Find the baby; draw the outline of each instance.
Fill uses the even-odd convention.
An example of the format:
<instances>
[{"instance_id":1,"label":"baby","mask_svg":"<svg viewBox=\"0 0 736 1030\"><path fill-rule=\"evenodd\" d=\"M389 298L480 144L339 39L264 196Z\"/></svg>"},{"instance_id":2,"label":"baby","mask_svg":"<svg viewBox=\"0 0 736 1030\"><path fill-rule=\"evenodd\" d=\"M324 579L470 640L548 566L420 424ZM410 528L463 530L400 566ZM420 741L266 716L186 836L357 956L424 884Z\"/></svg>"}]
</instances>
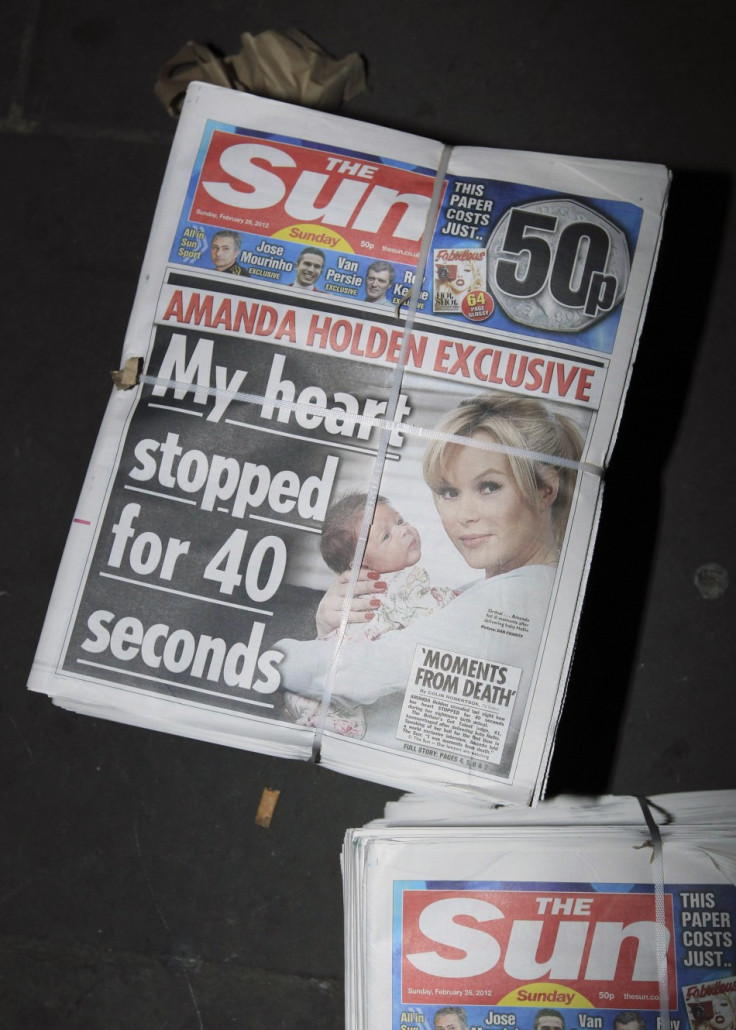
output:
<instances>
[{"instance_id":1,"label":"baby","mask_svg":"<svg viewBox=\"0 0 736 1030\"><path fill-rule=\"evenodd\" d=\"M416 528L405 521L386 497L379 496L363 557L363 566L381 575L388 582L380 604L370 623L347 624L344 636L351 640L375 640L390 631L403 628L417 617L428 615L449 603L458 594L454 589L431 587L427 571L417 564L421 556L421 539ZM322 556L330 569L339 574L351 568L367 498L366 493L351 493L332 504L326 513L320 547ZM345 736L362 737L365 732L365 719L361 706L348 706L333 700L328 706L325 719L325 728ZM284 703L288 715L300 725L316 725L320 701L285 690Z\"/></svg>"}]
</instances>

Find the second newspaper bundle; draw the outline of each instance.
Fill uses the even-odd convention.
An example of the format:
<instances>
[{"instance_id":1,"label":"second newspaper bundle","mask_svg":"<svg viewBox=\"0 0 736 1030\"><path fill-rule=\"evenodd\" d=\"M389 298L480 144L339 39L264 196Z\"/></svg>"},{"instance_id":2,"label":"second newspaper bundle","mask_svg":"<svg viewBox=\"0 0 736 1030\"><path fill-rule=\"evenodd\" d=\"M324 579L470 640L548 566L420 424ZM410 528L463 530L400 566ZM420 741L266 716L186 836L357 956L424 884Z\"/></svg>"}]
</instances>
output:
<instances>
[{"instance_id":1,"label":"second newspaper bundle","mask_svg":"<svg viewBox=\"0 0 736 1030\"><path fill-rule=\"evenodd\" d=\"M736 952L733 927L736 916L736 791L660 795L648 800L623 797L585 798L560 797L530 809L504 807L493 811L466 803L444 805L445 825L421 825L423 803L411 797L389 806L384 820L347 832L342 854L346 928L346 1027L352 1030L736 1030Z\"/></svg>"},{"instance_id":2,"label":"second newspaper bundle","mask_svg":"<svg viewBox=\"0 0 736 1030\"><path fill-rule=\"evenodd\" d=\"M655 263L669 178L662 166L444 146L434 141L195 83L189 90L161 193L122 357L144 368L137 385L111 397L69 537L29 686L69 709L255 750L304 758L317 753L328 767L405 788L471 788L503 802L531 803L541 795L564 691L601 498L601 477L614 441Z\"/></svg>"}]
</instances>

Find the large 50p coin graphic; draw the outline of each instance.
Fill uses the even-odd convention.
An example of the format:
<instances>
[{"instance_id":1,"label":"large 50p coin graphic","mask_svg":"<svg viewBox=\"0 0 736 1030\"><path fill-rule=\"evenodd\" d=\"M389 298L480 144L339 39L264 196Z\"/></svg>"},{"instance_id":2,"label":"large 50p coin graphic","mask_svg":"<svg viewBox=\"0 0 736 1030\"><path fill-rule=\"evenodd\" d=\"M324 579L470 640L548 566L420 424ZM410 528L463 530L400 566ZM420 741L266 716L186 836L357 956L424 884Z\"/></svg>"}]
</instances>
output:
<instances>
[{"instance_id":1,"label":"large 50p coin graphic","mask_svg":"<svg viewBox=\"0 0 736 1030\"><path fill-rule=\"evenodd\" d=\"M580 331L598 321L615 308L624 296L630 272L629 248L624 233L599 213L572 199L552 199L514 207L503 215L488 243L488 280L490 291L509 318L529 327L554 331Z\"/></svg>"}]
</instances>

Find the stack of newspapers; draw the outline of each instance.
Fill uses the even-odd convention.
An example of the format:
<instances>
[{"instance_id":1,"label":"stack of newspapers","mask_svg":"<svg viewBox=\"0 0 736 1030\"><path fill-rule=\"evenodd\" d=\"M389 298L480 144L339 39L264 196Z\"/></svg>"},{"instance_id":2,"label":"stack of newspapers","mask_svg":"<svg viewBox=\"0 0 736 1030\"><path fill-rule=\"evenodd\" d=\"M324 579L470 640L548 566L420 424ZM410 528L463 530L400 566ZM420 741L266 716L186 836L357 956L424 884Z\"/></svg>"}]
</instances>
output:
<instances>
[{"instance_id":1,"label":"stack of newspapers","mask_svg":"<svg viewBox=\"0 0 736 1030\"><path fill-rule=\"evenodd\" d=\"M342 857L346 922L346 1026L351 1030L383 1028L441 1030L731 1030L736 1024L736 790L653 797L559 798L532 808L483 809L466 801L429 807L420 798L407 798L388 806L385 819L346 834Z\"/></svg>"},{"instance_id":2,"label":"stack of newspapers","mask_svg":"<svg viewBox=\"0 0 736 1030\"><path fill-rule=\"evenodd\" d=\"M599 512L602 478L615 439L656 261L670 175L661 166L443 145L435 141L198 83L189 88L162 188L124 345L119 386L111 396L74 517L29 684L70 710L270 754L319 760L332 769L411 790L472 791L503 803L533 804L542 794L565 689Z\"/></svg>"}]
</instances>

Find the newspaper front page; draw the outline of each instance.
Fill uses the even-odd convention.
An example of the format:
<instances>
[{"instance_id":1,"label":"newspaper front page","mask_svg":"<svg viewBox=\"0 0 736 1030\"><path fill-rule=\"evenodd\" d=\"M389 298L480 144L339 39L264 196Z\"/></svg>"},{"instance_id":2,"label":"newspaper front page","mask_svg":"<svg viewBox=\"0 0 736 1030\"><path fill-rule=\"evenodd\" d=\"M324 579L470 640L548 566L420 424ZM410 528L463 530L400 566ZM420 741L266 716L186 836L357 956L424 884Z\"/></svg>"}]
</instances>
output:
<instances>
[{"instance_id":1,"label":"newspaper front page","mask_svg":"<svg viewBox=\"0 0 736 1030\"><path fill-rule=\"evenodd\" d=\"M597 519L601 478L616 431L656 259L669 176L662 167L467 148L448 149L433 141L198 84L190 88L165 178L122 357L144 360L140 385L112 396L72 527L30 683L68 708L256 750L305 758L319 751L323 764L392 785L478 788L501 800L529 803L541 794L560 707Z\"/></svg>"},{"instance_id":2,"label":"newspaper front page","mask_svg":"<svg viewBox=\"0 0 736 1030\"><path fill-rule=\"evenodd\" d=\"M652 814L661 825L653 836L634 799L626 812L619 798L613 804L557 806L548 814L546 801L535 810L518 809L519 818L485 816L486 825L433 827L371 826L347 833L343 854L346 913L346 1025L351 1030L392 1027L396 1030L487 1030L490 1026L517 1030L732 1030L736 1024L736 951L733 944L736 915L736 793L727 791L701 794L704 811L679 809L678 797L655 798ZM699 802L696 794L687 796L685 808Z\"/></svg>"}]
</instances>

